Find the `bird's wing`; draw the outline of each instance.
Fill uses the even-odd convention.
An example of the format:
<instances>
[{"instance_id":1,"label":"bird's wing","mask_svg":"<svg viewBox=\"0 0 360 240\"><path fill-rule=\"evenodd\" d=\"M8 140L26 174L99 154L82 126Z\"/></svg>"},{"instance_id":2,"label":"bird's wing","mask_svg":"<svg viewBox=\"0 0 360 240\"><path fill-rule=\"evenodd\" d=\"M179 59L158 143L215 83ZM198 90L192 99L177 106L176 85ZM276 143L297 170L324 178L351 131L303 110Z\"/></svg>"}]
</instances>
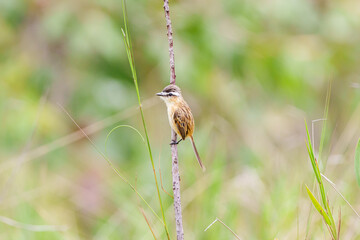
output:
<instances>
[{"instance_id":1,"label":"bird's wing","mask_svg":"<svg viewBox=\"0 0 360 240\"><path fill-rule=\"evenodd\" d=\"M188 127L186 119L186 115L183 111L179 110L176 110L174 113L173 118L176 126L178 130L178 132L181 136L181 137L184 141L186 137L188 132Z\"/></svg>"}]
</instances>

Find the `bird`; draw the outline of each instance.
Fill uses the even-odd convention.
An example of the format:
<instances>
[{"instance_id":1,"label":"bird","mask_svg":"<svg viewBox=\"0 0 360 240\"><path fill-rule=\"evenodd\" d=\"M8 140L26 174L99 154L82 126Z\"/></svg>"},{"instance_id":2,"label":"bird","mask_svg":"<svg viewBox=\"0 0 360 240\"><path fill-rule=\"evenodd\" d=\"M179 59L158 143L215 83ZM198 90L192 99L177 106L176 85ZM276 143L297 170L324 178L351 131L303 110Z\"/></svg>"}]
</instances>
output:
<instances>
[{"instance_id":1,"label":"bird","mask_svg":"<svg viewBox=\"0 0 360 240\"><path fill-rule=\"evenodd\" d=\"M168 118L171 128L182 138L176 142L176 140L171 142L170 145L178 144L180 141L184 140L188 137L191 141L194 152L199 164L203 171L206 171L205 167L202 162L196 147L193 137L195 126L194 119L191 110L189 106L182 96L181 90L178 86L174 84L170 84L164 88L161 92L155 94L158 96L164 101L167 107Z\"/></svg>"}]
</instances>

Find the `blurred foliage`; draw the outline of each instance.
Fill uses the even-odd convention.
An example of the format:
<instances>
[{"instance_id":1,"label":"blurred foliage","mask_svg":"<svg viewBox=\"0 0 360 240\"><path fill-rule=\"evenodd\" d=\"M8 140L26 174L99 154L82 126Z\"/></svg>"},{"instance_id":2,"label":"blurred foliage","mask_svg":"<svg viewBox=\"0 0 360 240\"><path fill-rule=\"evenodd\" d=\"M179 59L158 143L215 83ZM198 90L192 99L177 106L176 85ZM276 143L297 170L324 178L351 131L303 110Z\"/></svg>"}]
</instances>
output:
<instances>
[{"instance_id":1,"label":"blurred foliage","mask_svg":"<svg viewBox=\"0 0 360 240\"><path fill-rule=\"evenodd\" d=\"M184 222L186 239L231 239L232 235L218 223L205 232L203 231L217 216L244 239L306 239L317 239L326 233L321 217L312 213L308 219L310 204L304 185L312 186L314 180L305 145L304 117L309 121L322 117L328 83L333 83L323 158L319 160L322 172L334 182L356 209L360 209L360 194L357 190L353 159L360 132L360 44L360 2L355 0L337 1L317 0L313 1L287 0L255 1L243 0L175 1L170 3L173 26L177 81L192 109L196 120L195 140L207 168L205 175L199 170L189 142L179 144ZM0 118L2 125L0 132L0 214L22 223L37 225L65 225L70 228L64 232L34 232L0 223L0 239L153 239L146 223L138 209L136 196L111 170L85 139L64 143L58 140L78 130L57 106L62 104L83 127L107 119L91 136L102 150L107 133L117 124L129 124L142 131L139 113L131 110L136 104L136 95L121 36L122 18L121 2L112 0L92 1L0 0ZM168 47L162 1L128 1L129 21L141 94L155 158L160 155L164 187L171 192L170 134L164 105L153 95L169 83ZM153 206L157 206L151 169L143 142L130 130L120 129L111 136L108 146L109 156L133 184L137 175L137 188ZM327 193L335 209L342 208L341 239L360 239L359 220L336 193L331 190ZM163 194L171 234L176 234L173 219L172 199ZM156 234L163 240L163 228L144 206ZM321 121L314 124L315 152L319 145Z\"/></svg>"}]
</instances>

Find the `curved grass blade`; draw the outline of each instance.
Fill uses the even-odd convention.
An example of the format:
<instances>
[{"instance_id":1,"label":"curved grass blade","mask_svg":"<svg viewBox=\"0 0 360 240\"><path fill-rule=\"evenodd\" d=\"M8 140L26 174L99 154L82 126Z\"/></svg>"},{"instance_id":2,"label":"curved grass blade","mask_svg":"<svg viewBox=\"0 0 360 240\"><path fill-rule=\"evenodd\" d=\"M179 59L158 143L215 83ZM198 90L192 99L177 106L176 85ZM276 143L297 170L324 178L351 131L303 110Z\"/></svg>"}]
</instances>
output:
<instances>
[{"instance_id":1,"label":"curved grass blade","mask_svg":"<svg viewBox=\"0 0 360 240\"><path fill-rule=\"evenodd\" d=\"M58 105L65 113L77 127L88 140L90 143L99 154L104 158L115 173L132 189L139 197L151 211L164 226L165 226L165 224L159 216L144 198L136 189L120 172L112 163L102 151L100 151L95 144L85 132L77 123L74 119L69 113L62 105L58 104Z\"/></svg>"},{"instance_id":2,"label":"curved grass blade","mask_svg":"<svg viewBox=\"0 0 360 240\"><path fill-rule=\"evenodd\" d=\"M105 141L105 155L107 155L107 145L108 139L113 132L119 128L124 127L126 127L132 129L138 133L138 134L141 138L144 143L145 143L145 140L141 133L140 134L139 130L132 126L128 125L119 125L117 126L112 129L111 130L108 134Z\"/></svg>"}]
</instances>

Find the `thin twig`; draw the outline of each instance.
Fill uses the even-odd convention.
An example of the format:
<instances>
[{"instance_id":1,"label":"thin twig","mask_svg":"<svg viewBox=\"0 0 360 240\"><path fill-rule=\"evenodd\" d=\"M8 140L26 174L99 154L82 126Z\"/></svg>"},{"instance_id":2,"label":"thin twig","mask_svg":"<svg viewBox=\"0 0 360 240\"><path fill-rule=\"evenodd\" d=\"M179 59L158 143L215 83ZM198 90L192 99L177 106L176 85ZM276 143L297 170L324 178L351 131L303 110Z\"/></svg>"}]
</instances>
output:
<instances>
[{"instance_id":1,"label":"thin twig","mask_svg":"<svg viewBox=\"0 0 360 240\"><path fill-rule=\"evenodd\" d=\"M360 215L359 214L353 207L345 198L336 187L336 185L329 179L324 175L321 172L321 175L326 181L330 183L330 184L334 189L343 199L349 206L358 217L360 218Z\"/></svg>"},{"instance_id":2,"label":"thin twig","mask_svg":"<svg viewBox=\"0 0 360 240\"><path fill-rule=\"evenodd\" d=\"M215 221L214 221L203 231L207 231L211 226L217 222L218 222L225 226L237 239L241 240L241 238L229 227L222 221L220 219L216 218Z\"/></svg>"},{"instance_id":3,"label":"thin twig","mask_svg":"<svg viewBox=\"0 0 360 240\"><path fill-rule=\"evenodd\" d=\"M178 161L178 157L177 144L171 145L172 163L173 186L175 218L176 224L177 240L184 240L184 235L182 219L181 201L180 184L180 178ZM165 16L167 29L167 34L169 45L169 51L170 73L170 84L175 84L176 80L175 68L175 64L173 44L173 36L171 21L169 11L170 11L169 6L169 0L164 0L164 4L163 7L165 12ZM177 135L173 129L171 132L171 139L173 142L177 141Z\"/></svg>"},{"instance_id":4,"label":"thin twig","mask_svg":"<svg viewBox=\"0 0 360 240\"><path fill-rule=\"evenodd\" d=\"M315 144L314 129L314 123L321 121L325 121L328 119L324 118L322 118L318 119L312 120L312 130L311 128L312 134L312 141L313 149L315 149Z\"/></svg>"},{"instance_id":5,"label":"thin twig","mask_svg":"<svg viewBox=\"0 0 360 240\"><path fill-rule=\"evenodd\" d=\"M169 6L169 2L168 0L164 0L164 6L163 6L165 13L166 23L167 29L167 33L169 45L169 49L170 67L170 84L175 84L176 80L175 67L175 62L173 44L173 36L172 25L169 12L170 11Z\"/></svg>"},{"instance_id":6,"label":"thin twig","mask_svg":"<svg viewBox=\"0 0 360 240\"><path fill-rule=\"evenodd\" d=\"M37 232L41 232L60 231L65 231L69 228L67 226L63 226L45 225L35 225L22 223L6 217L2 216L0 216L0 222L1 222L10 226L15 227L20 229L24 229L30 231Z\"/></svg>"}]
</instances>

